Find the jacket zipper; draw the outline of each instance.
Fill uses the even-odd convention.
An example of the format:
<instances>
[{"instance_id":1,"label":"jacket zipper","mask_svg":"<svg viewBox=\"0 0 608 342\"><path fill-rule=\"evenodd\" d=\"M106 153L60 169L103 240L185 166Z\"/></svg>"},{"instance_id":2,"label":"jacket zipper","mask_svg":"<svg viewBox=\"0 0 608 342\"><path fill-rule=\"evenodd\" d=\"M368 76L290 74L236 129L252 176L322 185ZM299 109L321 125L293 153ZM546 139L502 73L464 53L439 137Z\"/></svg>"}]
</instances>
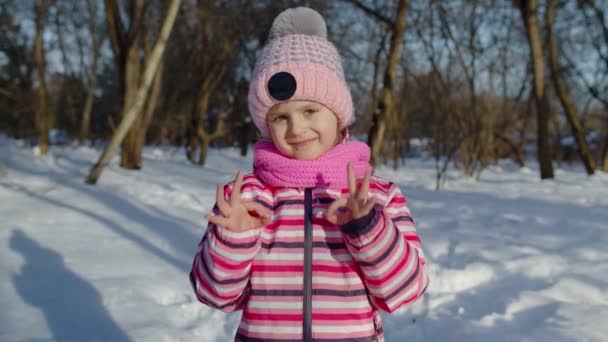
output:
<instances>
[{"instance_id":1,"label":"jacket zipper","mask_svg":"<svg viewBox=\"0 0 608 342\"><path fill-rule=\"evenodd\" d=\"M305 231L304 262L304 287L303 310L303 338L304 342L312 342L312 229L312 190L306 187L304 199L305 208L304 215Z\"/></svg>"}]
</instances>

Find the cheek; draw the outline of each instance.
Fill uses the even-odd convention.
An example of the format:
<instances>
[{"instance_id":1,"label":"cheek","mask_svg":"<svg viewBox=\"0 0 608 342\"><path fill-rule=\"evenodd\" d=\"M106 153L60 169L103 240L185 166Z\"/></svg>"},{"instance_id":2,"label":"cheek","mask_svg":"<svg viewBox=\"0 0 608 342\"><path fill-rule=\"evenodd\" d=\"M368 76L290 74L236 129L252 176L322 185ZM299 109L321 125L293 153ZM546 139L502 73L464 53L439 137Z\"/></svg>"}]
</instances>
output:
<instances>
[{"instance_id":1,"label":"cheek","mask_svg":"<svg viewBox=\"0 0 608 342\"><path fill-rule=\"evenodd\" d=\"M270 135L270 137L275 146L280 148L284 145L285 141L285 128L280 125L274 125L269 127Z\"/></svg>"},{"instance_id":2,"label":"cheek","mask_svg":"<svg viewBox=\"0 0 608 342\"><path fill-rule=\"evenodd\" d=\"M276 124L269 124L268 126L269 128L269 132L272 139L281 135L281 128Z\"/></svg>"}]
</instances>

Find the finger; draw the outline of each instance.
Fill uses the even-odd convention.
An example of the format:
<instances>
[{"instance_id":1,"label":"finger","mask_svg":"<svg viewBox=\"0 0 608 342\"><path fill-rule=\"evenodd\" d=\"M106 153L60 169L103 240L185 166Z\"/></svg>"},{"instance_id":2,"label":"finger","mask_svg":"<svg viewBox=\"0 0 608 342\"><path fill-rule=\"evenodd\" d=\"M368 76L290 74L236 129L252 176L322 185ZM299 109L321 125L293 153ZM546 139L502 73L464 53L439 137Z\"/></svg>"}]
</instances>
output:
<instances>
[{"instance_id":1,"label":"finger","mask_svg":"<svg viewBox=\"0 0 608 342\"><path fill-rule=\"evenodd\" d=\"M215 215L207 215L207 217L206 217L208 221L216 225L223 226L221 227L229 228L229 220L226 218L221 216Z\"/></svg>"},{"instance_id":2,"label":"finger","mask_svg":"<svg viewBox=\"0 0 608 342\"><path fill-rule=\"evenodd\" d=\"M346 197L342 197L338 199L331 203L326 212L326 213L335 214L335 213L339 208L347 206L348 200Z\"/></svg>"},{"instance_id":3,"label":"finger","mask_svg":"<svg viewBox=\"0 0 608 342\"><path fill-rule=\"evenodd\" d=\"M260 216L264 218L267 218L271 216L271 212L270 210L259 203L255 202L243 202L242 205L250 212L254 212L258 214Z\"/></svg>"},{"instance_id":4,"label":"finger","mask_svg":"<svg viewBox=\"0 0 608 342\"><path fill-rule=\"evenodd\" d=\"M376 203L375 202L373 199L370 199L366 204L363 209L363 213L366 215L373 209Z\"/></svg>"},{"instance_id":5,"label":"finger","mask_svg":"<svg viewBox=\"0 0 608 342\"><path fill-rule=\"evenodd\" d=\"M369 187L370 181L371 171L367 170L365 174L361 184L361 186L358 193L357 194L357 198L360 200L366 200L368 196Z\"/></svg>"},{"instance_id":6,"label":"finger","mask_svg":"<svg viewBox=\"0 0 608 342\"><path fill-rule=\"evenodd\" d=\"M239 169L237 172L236 179L233 186L230 198L230 205L233 207L237 206L240 200L240 196L241 188L243 180L243 175L242 173Z\"/></svg>"},{"instance_id":7,"label":"finger","mask_svg":"<svg viewBox=\"0 0 608 342\"><path fill-rule=\"evenodd\" d=\"M224 187L220 184L217 185L216 198L216 203L219 209L223 216L228 217L229 217L231 213L231 209L226 202L224 196Z\"/></svg>"},{"instance_id":8,"label":"finger","mask_svg":"<svg viewBox=\"0 0 608 342\"><path fill-rule=\"evenodd\" d=\"M348 181L349 194L354 197L356 193L356 180L353 168L352 163L348 163L347 169Z\"/></svg>"},{"instance_id":9,"label":"finger","mask_svg":"<svg viewBox=\"0 0 608 342\"><path fill-rule=\"evenodd\" d=\"M330 222L334 224L338 224L338 216L336 212L340 207L344 207L347 203L348 199L344 197L338 199L331 203L327 210L325 214L326 219Z\"/></svg>"}]
</instances>

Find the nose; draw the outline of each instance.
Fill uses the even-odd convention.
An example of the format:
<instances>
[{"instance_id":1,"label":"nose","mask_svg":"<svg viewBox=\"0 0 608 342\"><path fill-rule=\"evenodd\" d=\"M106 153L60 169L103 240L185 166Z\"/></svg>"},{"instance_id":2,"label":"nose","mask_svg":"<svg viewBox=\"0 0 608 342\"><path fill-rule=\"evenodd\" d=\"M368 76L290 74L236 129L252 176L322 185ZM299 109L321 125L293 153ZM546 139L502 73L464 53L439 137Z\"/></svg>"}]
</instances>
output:
<instances>
[{"instance_id":1,"label":"nose","mask_svg":"<svg viewBox=\"0 0 608 342\"><path fill-rule=\"evenodd\" d=\"M305 120L304 120L298 115L293 115L289 118L288 125L288 135L291 136L297 136L301 135L305 132L306 126Z\"/></svg>"}]
</instances>

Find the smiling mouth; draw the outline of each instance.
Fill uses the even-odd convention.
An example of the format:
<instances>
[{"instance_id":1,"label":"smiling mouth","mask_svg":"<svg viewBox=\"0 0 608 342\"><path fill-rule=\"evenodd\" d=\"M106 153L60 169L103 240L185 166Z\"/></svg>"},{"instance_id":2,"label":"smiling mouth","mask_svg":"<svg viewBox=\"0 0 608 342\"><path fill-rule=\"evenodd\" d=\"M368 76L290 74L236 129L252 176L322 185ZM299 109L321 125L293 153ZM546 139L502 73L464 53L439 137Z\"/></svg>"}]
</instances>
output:
<instances>
[{"instance_id":1,"label":"smiling mouth","mask_svg":"<svg viewBox=\"0 0 608 342\"><path fill-rule=\"evenodd\" d=\"M315 139L316 138L313 138L309 139L293 142L288 143L292 146L296 148L300 148L305 146L314 141Z\"/></svg>"}]
</instances>

